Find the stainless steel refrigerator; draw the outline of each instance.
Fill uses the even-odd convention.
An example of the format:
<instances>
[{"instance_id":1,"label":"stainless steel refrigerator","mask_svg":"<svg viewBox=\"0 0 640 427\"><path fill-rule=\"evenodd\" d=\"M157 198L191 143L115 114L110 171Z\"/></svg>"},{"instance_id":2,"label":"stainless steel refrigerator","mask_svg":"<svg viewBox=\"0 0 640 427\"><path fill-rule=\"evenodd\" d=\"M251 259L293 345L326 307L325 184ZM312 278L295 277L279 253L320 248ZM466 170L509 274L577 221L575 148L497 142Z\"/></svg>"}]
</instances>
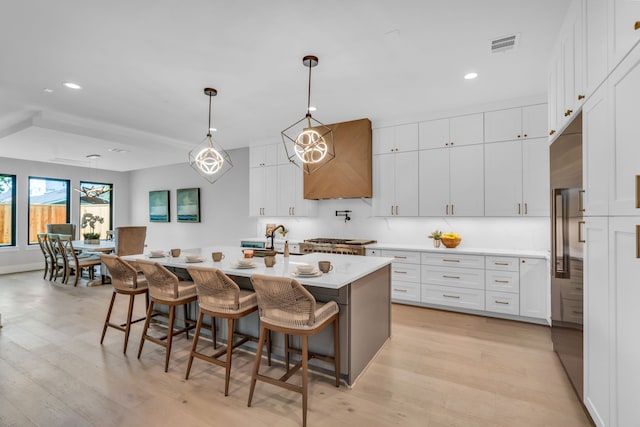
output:
<instances>
[{"instance_id":1,"label":"stainless steel refrigerator","mask_svg":"<svg viewBox=\"0 0 640 427\"><path fill-rule=\"evenodd\" d=\"M552 326L551 330L554 349L582 402L583 395L583 226L582 151L581 114L571 124L563 134L558 137L550 147L551 215L552 249L551 296Z\"/></svg>"}]
</instances>

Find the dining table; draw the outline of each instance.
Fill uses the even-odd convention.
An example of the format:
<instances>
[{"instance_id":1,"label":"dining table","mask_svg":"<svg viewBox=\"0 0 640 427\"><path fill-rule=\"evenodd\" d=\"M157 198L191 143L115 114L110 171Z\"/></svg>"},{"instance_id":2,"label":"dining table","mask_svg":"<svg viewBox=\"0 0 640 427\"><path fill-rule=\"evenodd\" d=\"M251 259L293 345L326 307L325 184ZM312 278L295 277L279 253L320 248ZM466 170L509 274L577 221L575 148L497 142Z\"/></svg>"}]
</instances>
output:
<instances>
[{"instance_id":1,"label":"dining table","mask_svg":"<svg viewBox=\"0 0 640 427\"><path fill-rule=\"evenodd\" d=\"M156 261L184 279L189 279L188 267L192 265L217 268L232 278L241 288L252 289L251 275L258 274L293 278L306 288L318 302L337 301L339 309L341 376L348 386L352 386L391 335L391 258L319 253L312 253L287 257L280 254L275 256L275 265L267 267L263 257L254 257L249 266L238 264L243 257L243 248L226 246L212 246L202 248L182 249L179 257L172 257L169 251L122 256L126 261L147 260ZM329 327L309 341L310 351L331 355L333 347L333 333ZM330 261L333 268L330 272L304 276L298 273L297 265L309 264L317 267L319 261ZM255 313L237 324L241 332L256 336L259 332L259 316ZM309 367L330 371L321 361L312 360ZM218 262L212 261L212 252L223 252L224 258ZM284 347L283 337L276 337L273 348ZM188 318L197 319L197 306L189 310ZM226 331L222 330L218 336L224 340Z\"/></svg>"}]
</instances>

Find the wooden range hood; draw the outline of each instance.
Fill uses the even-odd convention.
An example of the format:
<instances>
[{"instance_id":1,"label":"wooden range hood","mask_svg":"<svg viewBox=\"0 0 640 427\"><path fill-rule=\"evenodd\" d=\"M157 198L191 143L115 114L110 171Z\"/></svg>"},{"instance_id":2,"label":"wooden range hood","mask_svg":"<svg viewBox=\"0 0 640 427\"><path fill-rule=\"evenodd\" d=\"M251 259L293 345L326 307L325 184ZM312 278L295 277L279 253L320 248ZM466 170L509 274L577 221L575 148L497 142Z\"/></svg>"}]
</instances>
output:
<instances>
[{"instance_id":1,"label":"wooden range hood","mask_svg":"<svg viewBox=\"0 0 640 427\"><path fill-rule=\"evenodd\" d=\"M311 174L304 174L304 199L367 198L372 198L372 134L371 123L369 119L356 120L327 125L333 130L333 139L335 158Z\"/></svg>"}]
</instances>

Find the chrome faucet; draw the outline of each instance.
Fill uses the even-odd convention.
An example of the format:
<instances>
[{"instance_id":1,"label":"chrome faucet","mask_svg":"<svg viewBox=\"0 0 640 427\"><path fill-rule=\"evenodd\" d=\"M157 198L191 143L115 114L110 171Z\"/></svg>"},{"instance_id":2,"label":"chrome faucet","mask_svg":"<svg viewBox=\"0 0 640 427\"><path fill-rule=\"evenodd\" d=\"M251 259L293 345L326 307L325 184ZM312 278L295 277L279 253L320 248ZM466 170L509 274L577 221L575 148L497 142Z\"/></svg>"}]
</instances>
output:
<instances>
[{"instance_id":1,"label":"chrome faucet","mask_svg":"<svg viewBox=\"0 0 640 427\"><path fill-rule=\"evenodd\" d=\"M266 237L271 239L271 243L270 248L266 248L273 250L274 248L274 238L275 232L279 229L285 230L285 226L281 224L281 225L276 226L271 232L271 233L266 236Z\"/></svg>"}]
</instances>

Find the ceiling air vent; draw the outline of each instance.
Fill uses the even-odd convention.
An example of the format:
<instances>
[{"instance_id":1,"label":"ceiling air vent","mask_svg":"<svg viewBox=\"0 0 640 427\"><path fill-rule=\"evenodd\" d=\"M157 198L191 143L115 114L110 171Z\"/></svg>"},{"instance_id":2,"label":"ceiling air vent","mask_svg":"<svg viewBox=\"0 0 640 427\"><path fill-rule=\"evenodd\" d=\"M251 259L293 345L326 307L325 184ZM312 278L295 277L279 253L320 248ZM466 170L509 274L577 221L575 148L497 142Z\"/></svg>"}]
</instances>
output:
<instances>
[{"instance_id":1,"label":"ceiling air vent","mask_svg":"<svg viewBox=\"0 0 640 427\"><path fill-rule=\"evenodd\" d=\"M517 47L519 39L519 33L514 35L505 36L490 40L490 53L494 53L503 52L511 49L515 49Z\"/></svg>"}]
</instances>

